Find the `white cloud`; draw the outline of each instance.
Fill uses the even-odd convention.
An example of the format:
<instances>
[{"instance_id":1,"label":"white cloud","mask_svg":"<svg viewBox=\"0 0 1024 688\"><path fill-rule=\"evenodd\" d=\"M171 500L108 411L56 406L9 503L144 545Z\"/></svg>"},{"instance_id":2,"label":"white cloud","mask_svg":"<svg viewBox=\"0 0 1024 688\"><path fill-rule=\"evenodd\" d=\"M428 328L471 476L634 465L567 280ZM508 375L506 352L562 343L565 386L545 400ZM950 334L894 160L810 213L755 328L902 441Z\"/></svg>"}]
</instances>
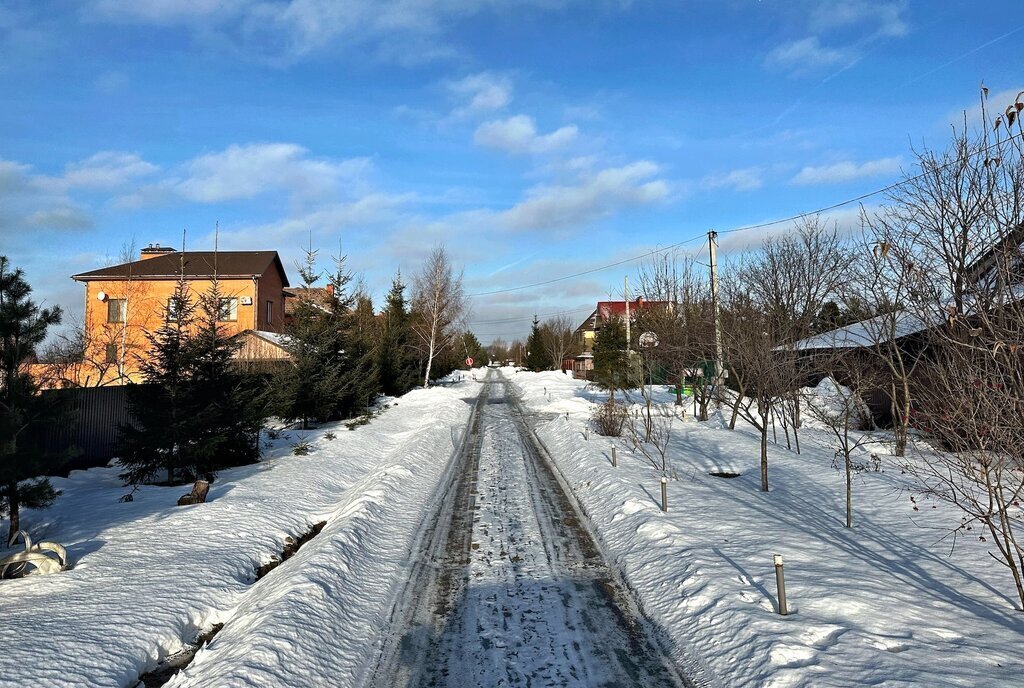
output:
<instances>
[{"instance_id":1,"label":"white cloud","mask_svg":"<svg viewBox=\"0 0 1024 688\"><path fill-rule=\"evenodd\" d=\"M866 28L878 36L897 37L905 35L909 30L909 24L906 18L907 3L905 1L885 2L862 0L845 0L841 2L828 2L818 4L808 17L809 27L814 33L859 26Z\"/></svg>"},{"instance_id":2,"label":"white cloud","mask_svg":"<svg viewBox=\"0 0 1024 688\"><path fill-rule=\"evenodd\" d=\"M850 48L832 48L823 46L817 36L811 36L806 38L782 44L771 50L764 59L765 67L800 75L826 68L850 66L859 58L857 52Z\"/></svg>"},{"instance_id":3,"label":"white cloud","mask_svg":"<svg viewBox=\"0 0 1024 688\"><path fill-rule=\"evenodd\" d=\"M61 178L55 178L34 174L31 167L17 162L0 159L0 236L7 238L24 238L24 230L47 230L64 231L90 228L94 224L89 212L66 194L67 186Z\"/></svg>"},{"instance_id":4,"label":"white cloud","mask_svg":"<svg viewBox=\"0 0 1024 688\"><path fill-rule=\"evenodd\" d=\"M356 229L365 229L397 218L401 210L416 199L415 194L396 194L370 193L350 202L332 203L318 206L313 210L276 221L257 225L249 225L236 229L229 229L220 233L221 244L226 248L250 248L255 235L269 248L301 246L310 234L314 237L314 242L336 240L340 234Z\"/></svg>"},{"instance_id":5,"label":"white cloud","mask_svg":"<svg viewBox=\"0 0 1024 688\"><path fill-rule=\"evenodd\" d=\"M245 145L233 145L222 151L197 157L184 165L184 178L171 185L172 190L188 200L209 203L252 198L272 190L286 190L301 198L319 197L334 194L344 181L352 191L362 187L361 179L373 166L368 158L356 158L337 161L312 158L308 150L299 145L287 143L258 143Z\"/></svg>"},{"instance_id":6,"label":"white cloud","mask_svg":"<svg viewBox=\"0 0 1024 688\"><path fill-rule=\"evenodd\" d=\"M12 161L0 159L0 198L21 189L28 185L29 181L30 167L26 165Z\"/></svg>"},{"instance_id":7,"label":"white cloud","mask_svg":"<svg viewBox=\"0 0 1024 688\"><path fill-rule=\"evenodd\" d=\"M517 115L507 119L485 122L478 127L474 134L474 142L478 145L505 151L514 154L541 154L565 147L575 139L578 133L576 125L562 127L548 134L539 135L533 118L525 115Z\"/></svg>"},{"instance_id":8,"label":"white cloud","mask_svg":"<svg viewBox=\"0 0 1024 688\"><path fill-rule=\"evenodd\" d=\"M668 184L660 179L652 179L659 171L659 167L651 161L638 161L621 167L608 168L582 178L574 185L539 186L529 191L526 199L499 214L500 223L513 230L532 230L573 227L609 215L624 207L645 205L664 200L668 195Z\"/></svg>"},{"instance_id":9,"label":"white cloud","mask_svg":"<svg viewBox=\"0 0 1024 688\"><path fill-rule=\"evenodd\" d=\"M136 154L116 151L101 151L84 160L66 165L64 176L54 181L65 188L112 189L120 187L140 177L151 175L159 170L157 166L146 161Z\"/></svg>"},{"instance_id":10,"label":"white cloud","mask_svg":"<svg viewBox=\"0 0 1024 688\"><path fill-rule=\"evenodd\" d=\"M493 112L502 109L512 101L513 86L511 81L508 77L488 72L475 73L459 79L445 82L445 86L454 99L460 104L452 114L457 117Z\"/></svg>"},{"instance_id":11,"label":"white cloud","mask_svg":"<svg viewBox=\"0 0 1024 688\"><path fill-rule=\"evenodd\" d=\"M877 159L858 164L850 161L844 161L832 164L819 166L805 166L791 180L793 184L802 185L830 184L846 182L861 178L879 176L894 175L900 173L901 158L897 156Z\"/></svg>"},{"instance_id":12,"label":"white cloud","mask_svg":"<svg viewBox=\"0 0 1024 688\"><path fill-rule=\"evenodd\" d=\"M94 224L91 217L84 209L70 205L34 211L21 220L25 226L30 228L64 230L90 229Z\"/></svg>"},{"instance_id":13,"label":"white cloud","mask_svg":"<svg viewBox=\"0 0 1024 688\"><path fill-rule=\"evenodd\" d=\"M137 0L127 3L117 0L94 0L91 4L90 12L102 16L124 20L132 20L144 23L165 24L184 23L230 15L242 10L246 6L256 4L240 0Z\"/></svg>"},{"instance_id":14,"label":"white cloud","mask_svg":"<svg viewBox=\"0 0 1024 688\"><path fill-rule=\"evenodd\" d=\"M455 23L465 18L492 11L515 11L516 7L554 8L580 0L510 0L498 3L493 0L131 0L91 0L79 10L86 20L166 26L184 26L209 45L222 48L227 46L273 62L290 63L316 52L333 47L368 50L374 57L402 64L410 64L451 57L457 53L445 38Z\"/></svg>"},{"instance_id":15,"label":"white cloud","mask_svg":"<svg viewBox=\"0 0 1024 688\"><path fill-rule=\"evenodd\" d=\"M122 92L127 89L130 83L130 79L125 73L115 70L111 70L102 73L94 79L93 85L96 91L103 95L113 95Z\"/></svg>"},{"instance_id":16,"label":"white cloud","mask_svg":"<svg viewBox=\"0 0 1024 688\"><path fill-rule=\"evenodd\" d=\"M711 190L730 189L736 191L749 191L756 190L762 187L764 183L764 169L760 167L751 167L705 176L700 183L700 187L704 190Z\"/></svg>"},{"instance_id":17,"label":"white cloud","mask_svg":"<svg viewBox=\"0 0 1024 688\"><path fill-rule=\"evenodd\" d=\"M730 231L719 235L718 246L722 252L741 252L760 248L765 239L786 234L793 231L802 223L803 219L781 222L765 227L739 231ZM865 216L870 217L879 212L880 205L847 205L846 206L828 211L817 216L820 221L829 227L834 227L840 237L853 237L862 227L862 221ZM771 221L771 217L752 222L749 224L760 224Z\"/></svg>"},{"instance_id":18,"label":"white cloud","mask_svg":"<svg viewBox=\"0 0 1024 688\"><path fill-rule=\"evenodd\" d=\"M985 107L988 120L985 124L989 127L994 126L994 122L997 117L1004 114L1006 107L1018 101L1019 96L1024 100L1024 82L1019 87L990 92L985 101ZM960 128L964 127L964 119L966 115L968 127L978 127L982 125L982 106L979 98L975 97L960 108L946 113L942 119L942 123Z\"/></svg>"},{"instance_id":19,"label":"white cloud","mask_svg":"<svg viewBox=\"0 0 1024 688\"><path fill-rule=\"evenodd\" d=\"M768 51L763 66L773 70L787 72L792 76L804 76L832 69L832 76L853 66L872 50L880 41L905 36L910 30L906 0L845 0L841 2L815 2L809 9L804 2L793 3L789 9L790 13L799 13L799 22L805 26L806 36L785 42Z\"/></svg>"}]
</instances>

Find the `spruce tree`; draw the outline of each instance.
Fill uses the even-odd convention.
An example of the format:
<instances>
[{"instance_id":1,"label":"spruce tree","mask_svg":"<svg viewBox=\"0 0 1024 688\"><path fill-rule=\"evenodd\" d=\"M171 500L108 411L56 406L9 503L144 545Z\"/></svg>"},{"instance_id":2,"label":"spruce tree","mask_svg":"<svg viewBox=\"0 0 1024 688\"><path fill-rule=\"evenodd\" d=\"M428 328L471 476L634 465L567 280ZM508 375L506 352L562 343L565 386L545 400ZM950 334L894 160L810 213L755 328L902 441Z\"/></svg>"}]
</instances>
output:
<instances>
[{"instance_id":1,"label":"spruce tree","mask_svg":"<svg viewBox=\"0 0 1024 688\"><path fill-rule=\"evenodd\" d=\"M384 394L392 396L400 396L416 386L418 375L418 364L411 344L413 335L410 325L410 315L405 295L405 288L399 271L394 278L381 317L381 327L377 355L377 365L381 389Z\"/></svg>"},{"instance_id":2,"label":"spruce tree","mask_svg":"<svg viewBox=\"0 0 1024 688\"><path fill-rule=\"evenodd\" d=\"M614 399L615 390L625 388L628 383L628 367L626 335L624 322L615 317L604 324L596 336L593 349L594 361L593 380L601 388L610 390L611 399Z\"/></svg>"},{"instance_id":3,"label":"spruce tree","mask_svg":"<svg viewBox=\"0 0 1024 688\"><path fill-rule=\"evenodd\" d=\"M241 342L227 336L218 323L221 319L221 293L216 279L209 290L200 297L195 327L189 342L189 361L191 372L188 388L190 405L194 408L192 445L189 453L187 469L192 476L211 475L222 469L250 463L259 456L257 437L264 418L257 403L254 382L239 373L232 360Z\"/></svg>"},{"instance_id":4,"label":"spruce tree","mask_svg":"<svg viewBox=\"0 0 1024 688\"><path fill-rule=\"evenodd\" d=\"M355 306L347 324L348 333L346 350L352 367L348 374L349 380L347 396L350 416L365 412L372 405L380 391L380 375L378 366L379 326L373 307L372 299L364 293L358 293L355 298Z\"/></svg>"},{"instance_id":5,"label":"spruce tree","mask_svg":"<svg viewBox=\"0 0 1024 688\"><path fill-rule=\"evenodd\" d=\"M345 255L336 256L334 270L328 277L328 288L326 297L314 297L312 289L321 274L315 270L315 250L307 252L306 264L300 272L304 281L304 294L296 305L291 322L286 329L285 349L291 354L290 364L274 380L276 413L284 419L300 421L305 429L310 421L323 422L349 416L366 406L368 394L362 384L368 376L372 387L374 374L369 357L358 350L354 312L355 298L348 289L353 277L347 269Z\"/></svg>"},{"instance_id":6,"label":"spruce tree","mask_svg":"<svg viewBox=\"0 0 1024 688\"><path fill-rule=\"evenodd\" d=\"M473 359L473 365L478 367L487 365L489 361L489 356L486 349L472 332L467 331L463 336L464 351L468 357Z\"/></svg>"},{"instance_id":7,"label":"spruce tree","mask_svg":"<svg viewBox=\"0 0 1024 688\"><path fill-rule=\"evenodd\" d=\"M131 485L152 481L160 471L165 471L167 484L174 483L176 474L185 467L185 455L192 436L192 415L195 410L191 406L187 387L190 375L189 328L194 324L197 306L189 294L184 279L179 279L174 292L162 310L163 324L156 330L147 334L149 354L142 359L140 367L145 384L128 386L129 404L133 422L121 427L120 463L125 470L120 477Z\"/></svg>"},{"instance_id":8,"label":"spruce tree","mask_svg":"<svg viewBox=\"0 0 1024 688\"><path fill-rule=\"evenodd\" d=\"M53 422L60 411L42 396L37 383L25 366L45 338L48 327L59 324L62 315L59 308L41 309L29 298L32 290L20 269L11 270L7 256L0 255L0 515L5 513L10 517L8 541L20 527L20 507L41 508L49 506L59 494L46 478L32 479L44 472L57 468L62 457L46 456L29 442L29 433L33 427L46 422Z\"/></svg>"},{"instance_id":9,"label":"spruce tree","mask_svg":"<svg viewBox=\"0 0 1024 688\"><path fill-rule=\"evenodd\" d=\"M535 316L532 325L531 332L527 340L526 347L526 356L525 365L530 371L539 372L548 369L548 357L544 349L542 335L538 318Z\"/></svg>"},{"instance_id":10,"label":"spruce tree","mask_svg":"<svg viewBox=\"0 0 1024 688\"><path fill-rule=\"evenodd\" d=\"M121 450L122 479L132 485L150 481L163 471L167 483L214 477L218 470L251 462L258 457L257 435L262 419L255 391L233 365L232 358L238 344L224 333L219 324L221 317L221 295L217 281L197 301L193 299L184 280L179 280L174 293L164 309L164 324L149 336L150 352L141 365L145 384L129 387L133 423L122 427Z\"/></svg>"}]
</instances>

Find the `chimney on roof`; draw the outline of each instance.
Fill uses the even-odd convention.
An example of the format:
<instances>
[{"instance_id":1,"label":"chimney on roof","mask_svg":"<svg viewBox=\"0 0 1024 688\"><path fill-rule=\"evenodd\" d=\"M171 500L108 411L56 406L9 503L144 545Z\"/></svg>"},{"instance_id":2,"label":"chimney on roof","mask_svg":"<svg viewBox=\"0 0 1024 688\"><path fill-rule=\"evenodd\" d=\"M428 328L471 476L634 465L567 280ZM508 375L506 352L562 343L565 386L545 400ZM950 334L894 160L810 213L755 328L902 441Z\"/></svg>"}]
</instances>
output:
<instances>
[{"instance_id":1,"label":"chimney on roof","mask_svg":"<svg viewBox=\"0 0 1024 688\"><path fill-rule=\"evenodd\" d=\"M644 300L642 296L638 296L636 302L638 308L642 306L644 302Z\"/></svg>"},{"instance_id":2,"label":"chimney on roof","mask_svg":"<svg viewBox=\"0 0 1024 688\"><path fill-rule=\"evenodd\" d=\"M175 249L168 247L163 247L159 245L159 243L154 244L150 243L147 247L142 248L140 252L140 260L144 260L175 252Z\"/></svg>"},{"instance_id":3,"label":"chimney on roof","mask_svg":"<svg viewBox=\"0 0 1024 688\"><path fill-rule=\"evenodd\" d=\"M329 296L333 297L334 295L334 284L328 284L326 287L326 292Z\"/></svg>"}]
</instances>

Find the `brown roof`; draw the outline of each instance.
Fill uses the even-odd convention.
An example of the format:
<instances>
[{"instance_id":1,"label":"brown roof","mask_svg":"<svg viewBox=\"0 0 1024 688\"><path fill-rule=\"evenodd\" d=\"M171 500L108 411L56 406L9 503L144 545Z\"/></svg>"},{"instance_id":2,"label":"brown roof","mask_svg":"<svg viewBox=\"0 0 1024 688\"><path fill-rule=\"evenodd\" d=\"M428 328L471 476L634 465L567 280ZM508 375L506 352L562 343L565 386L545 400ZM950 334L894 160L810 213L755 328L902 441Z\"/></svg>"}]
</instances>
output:
<instances>
[{"instance_id":1,"label":"brown roof","mask_svg":"<svg viewBox=\"0 0 1024 688\"><path fill-rule=\"evenodd\" d=\"M283 291L285 295L285 315L294 315L295 309L300 301L308 301L321 308L325 308L329 306L331 299L331 295L327 287L286 287Z\"/></svg>"},{"instance_id":2,"label":"brown roof","mask_svg":"<svg viewBox=\"0 0 1024 688\"><path fill-rule=\"evenodd\" d=\"M175 251L142 260L111 266L74 275L72 279L82 281L125 278L176 279L183 275L187 278L209 278L215 274L221 278L249 277L262 275L274 265L280 273L283 285L288 286L287 276L276 251L188 251L183 253Z\"/></svg>"},{"instance_id":3,"label":"brown roof","mask_svg":"<svg viewBox=\"0 0 1024 688\"><path fill-rule=\"evenodd\" d=\"M1019 263L1012 258L1019 256L1024 246L1024 223L1020 223L1015 227L1008 230L1001 238L966 269L964 276L968 282L976 286L981 281L996 267L1002 262L1006 263L1006 267L1020 270ZM1015 279L1020 279L1020 275L1013 275Z\"/></svg>"}]
</instances>

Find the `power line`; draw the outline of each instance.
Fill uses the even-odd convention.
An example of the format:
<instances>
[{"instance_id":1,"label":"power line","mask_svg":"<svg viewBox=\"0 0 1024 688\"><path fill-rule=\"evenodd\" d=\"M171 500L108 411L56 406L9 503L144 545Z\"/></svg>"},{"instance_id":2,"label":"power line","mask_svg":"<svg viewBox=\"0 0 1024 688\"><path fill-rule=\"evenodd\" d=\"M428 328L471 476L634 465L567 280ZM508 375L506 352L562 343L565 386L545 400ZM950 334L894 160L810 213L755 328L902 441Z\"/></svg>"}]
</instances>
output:
<instances>
[{"instance_id":1,"label":"power line","mask_svg":"<svg viewBox=\"0 0 1024 688\"><path fill-rule=\"evenodd\" d=\"M468 294L469 297L474 297L504 293L546 285L598 272L625 264L633 262L674 249L703 238L702 234L689 239L636 256L575 273L539 282L508 288Z\"/></svg>"},{"instance_id":2,"label":"power line","mask_svg":"<svg viewBox=\"0 0 1024 688\"><path fill-rule=\"evenodd\" d=\"M795 214L788 217L755 224L741 226L717 231L720 235L765 228L798 220L807 217L827 212L887 192L918 180L937 171L942 171L956 163L956 159L941 166L927 170L906 179L892 183L886 186L824 207ZM686 240L647 252L647 253L575 273L538 282L506 288L468 294L468 297L484 296L512 292L551 284L603 271L615 267L667 252L702 238L702 234ZM1010 136L971 153L969 157L975 157L997 146L1006 144L1024 135L1024 131Z\"/></svg>"},{"instance_id":3,"label":"power line","mask_svg":"<svg viewBox=\"0 0 1024 688\"><path fill-rule=\"evenodd\" d=\"M502 323L517 322L525 320L531 320L535 317L542 319L564 315L570 315L593 310L590 306L556 312L545 314L540 314L489 320L472 320L473 324L477 325L486 324L497 324Z\"/></svg>"}]
</instances>

